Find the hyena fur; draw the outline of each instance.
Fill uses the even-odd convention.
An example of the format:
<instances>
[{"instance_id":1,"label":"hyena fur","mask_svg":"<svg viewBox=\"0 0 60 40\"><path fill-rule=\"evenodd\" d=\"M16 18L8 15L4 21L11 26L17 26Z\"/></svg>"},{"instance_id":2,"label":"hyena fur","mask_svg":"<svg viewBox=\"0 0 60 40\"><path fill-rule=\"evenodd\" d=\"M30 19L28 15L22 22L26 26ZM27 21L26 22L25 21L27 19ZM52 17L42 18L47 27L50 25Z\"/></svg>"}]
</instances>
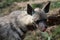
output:
<instances>
[{"instance_id":1,"label":"hyena fur","mask_svg":"<svg viewBox=\"0 0 60 40\"><path fill-rule=\"evenodd\" d=\"M0 17L0 40L23 40L25 33L30 30L35 30L37 27L38 25L38 28L42 29L42 31L45 30L46 26L46 22L47 16L45 13L48 13L49 11L50 2L48 2L40 11L40 8L33 9L28 3L27 6L27 11L21 11L19 10L11 12L10 14L2 17ZM36 25L37 25L37 26L36 27Z\"/></svg>"}]
</instances>

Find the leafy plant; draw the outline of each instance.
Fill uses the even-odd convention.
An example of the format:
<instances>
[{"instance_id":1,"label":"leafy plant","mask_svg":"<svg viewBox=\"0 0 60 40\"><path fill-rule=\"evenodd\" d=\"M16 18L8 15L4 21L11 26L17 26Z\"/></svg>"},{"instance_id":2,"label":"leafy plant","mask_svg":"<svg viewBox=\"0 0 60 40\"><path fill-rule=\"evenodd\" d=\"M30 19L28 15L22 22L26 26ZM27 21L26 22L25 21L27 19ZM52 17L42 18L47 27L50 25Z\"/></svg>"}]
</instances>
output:
<instances>
[{"instance_id":1,"label":"leafy plant","mask_svg":"<svg viewBox=\"0 0 60 40\"><path fill-rule=\"evenodd\" d=\"M42 38L42 39L47 40L51 40L52 35L50 35L46 32L41 32Z\"/></svg>"},{"instance_id":2,"label":"leafy plant","mask_svg":"<svg viewBox=\"0 0 60 40\"><path fill-rule=\"evenodd\" d=\"M60 39L59 37L60 35L60 24L54 31L53 33L52 31L52 39L57 39L55 38Z\"/></svg>"}]
</instances>

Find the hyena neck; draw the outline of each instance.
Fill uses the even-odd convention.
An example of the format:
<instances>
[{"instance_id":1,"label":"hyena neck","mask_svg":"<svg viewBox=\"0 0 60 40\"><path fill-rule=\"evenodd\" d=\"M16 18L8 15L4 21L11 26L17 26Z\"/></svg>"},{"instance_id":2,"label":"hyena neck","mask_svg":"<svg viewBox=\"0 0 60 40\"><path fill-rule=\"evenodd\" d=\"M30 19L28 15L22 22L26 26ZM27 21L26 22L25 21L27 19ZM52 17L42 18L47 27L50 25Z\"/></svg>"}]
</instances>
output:
<instances>
[{"instance_id":1,"label":"hyena neck","mask_svg":"<svg viewBox=\"0 0 60 40\"><path fill-rule=\"evenodd\" d=\"M17 17L12 19L11 20L11 24L10 22L11 28L12 30L16 32L19 36L19 37L23 39L27 31L26 27L22 24L19 23L19 21L17 21ZM14 20L13 21L13 19L14 19Z\"/></svg>"},{"instance_id":2,"label":"hyena neck","mask_svg":"<svg viewBox=\"0 0 60 40\"><path fill-rule=\"evenodd\" d=\"M18 16L18 21L23 24L26 25L33 23L33 17L30 15L26 14L25 16Z\"/></svg>"},{"instance_id":3,"label":"hyena neck","mask_svg":"<svg viewBox=\"0 0 60 40\"><path fill-rule=\"evenodd\" d=\"M16 19L18 21L15 22L17 26L20 28L21 31L23 32L23 35L21 36L23 38L25 37L26 32L35 30L35 27L34 27L35 25L34 25L31 23L31 25L29 24L28 25L23 24L22 22L19 22L19 20L18 20L19 18ZM21 19L21 18L20 18ZM25 21L24 22L25 22Z\"/></svg>"}]
</instances>

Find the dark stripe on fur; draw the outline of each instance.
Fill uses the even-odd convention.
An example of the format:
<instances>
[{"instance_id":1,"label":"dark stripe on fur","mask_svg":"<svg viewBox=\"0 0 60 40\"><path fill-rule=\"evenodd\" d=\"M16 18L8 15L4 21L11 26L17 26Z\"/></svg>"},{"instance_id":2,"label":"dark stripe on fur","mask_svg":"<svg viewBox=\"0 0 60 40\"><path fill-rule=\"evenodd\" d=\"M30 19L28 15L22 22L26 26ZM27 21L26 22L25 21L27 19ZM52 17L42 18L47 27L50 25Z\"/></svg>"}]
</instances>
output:
<instances>
[{"instance_id":1,"label":"dark stripe on fur","mask_svg":"<svg viewBox=\"0 0 60 40\"><path fill-rule=\"evenodd\" d=\"M20 33L19 33L13 25L14 24L10 23L11 27L12 30L16 32L19 36L21 39L22 37Z\"/></svg>"}]
</instances>

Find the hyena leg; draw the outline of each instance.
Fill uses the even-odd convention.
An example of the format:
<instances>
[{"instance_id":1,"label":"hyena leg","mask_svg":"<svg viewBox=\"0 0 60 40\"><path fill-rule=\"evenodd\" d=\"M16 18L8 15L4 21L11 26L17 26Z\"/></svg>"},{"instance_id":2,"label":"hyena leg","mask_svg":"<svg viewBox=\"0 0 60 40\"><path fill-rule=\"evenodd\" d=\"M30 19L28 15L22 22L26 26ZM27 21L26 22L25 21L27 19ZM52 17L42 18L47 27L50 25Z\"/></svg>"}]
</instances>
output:
<instances>
[{"instance_id":1,"label":"hyena leg","mask_svg":"<svg viewBox=\"0 0 60 40\"><path fill-rule=\"evenodd\" d=\"M0 28L0 40L21 40L21 39L18 34L17 32L13 31L9 25L8 24L6 25L3 26L3 24Z\"/></svg>"}]
</instances>

